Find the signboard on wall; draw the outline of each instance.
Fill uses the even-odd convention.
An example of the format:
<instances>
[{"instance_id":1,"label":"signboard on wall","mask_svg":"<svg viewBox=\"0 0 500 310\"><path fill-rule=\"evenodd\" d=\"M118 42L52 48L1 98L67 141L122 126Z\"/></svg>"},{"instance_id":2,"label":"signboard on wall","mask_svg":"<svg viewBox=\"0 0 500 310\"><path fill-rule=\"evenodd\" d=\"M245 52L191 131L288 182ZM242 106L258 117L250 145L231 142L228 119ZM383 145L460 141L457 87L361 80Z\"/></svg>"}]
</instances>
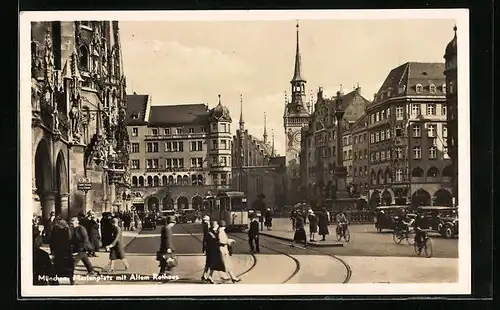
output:
<instances>
[{"instance_id":1,"label":"signboard on wall","mask_svg":"<svg viewBox=\"0 0 500 310\"><path fill-rule=\"evenodd\" d=\"M90 179L88 178L80 178L78 181L77 185L77 189L81 191L85 191L85 192L90 190L92 186L92 183Z\"/></svg>"}]
</instances>

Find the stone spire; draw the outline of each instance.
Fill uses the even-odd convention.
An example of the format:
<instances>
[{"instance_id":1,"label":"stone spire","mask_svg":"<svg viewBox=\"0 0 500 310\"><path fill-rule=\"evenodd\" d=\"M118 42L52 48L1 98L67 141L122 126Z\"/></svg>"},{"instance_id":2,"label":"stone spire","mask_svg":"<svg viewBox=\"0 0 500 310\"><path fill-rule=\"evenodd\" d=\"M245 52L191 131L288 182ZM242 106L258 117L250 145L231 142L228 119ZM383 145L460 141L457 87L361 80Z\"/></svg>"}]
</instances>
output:
<instances>
[{"instance_id":1,"label":"stone spire","mask_svg":"<svg viewBox=\"0 0 500 310\"><path fill-rule=\"evenodd\" d=\"M264 113L264 131L263 135L264 143L267 143L267 136L268 138L267 131L267 119L265 111Z\"/></svg>"},{"instance_id":2,"label":"stone spire","mask_svg":"<svg viewBox=\"0 0 500 310\"><path fill-rule=\"evenodd\" d=\"M243 105L242 94L240 94L240 117L239 124L240 130L243 130L244 128L243 111Z\"/></svg>"},{"instance_id":3,"label":"stone spire","mask_svg":"<svg viewBox=\"0 0 500 310\"><path fill-rule=\"evenodd\" d=\"M274 130L272 130L272 140L271 153L271 157L275 157L275 139Z\"/></svg>"},{"instance_id":4,"label":"stone spire","mask_svg":"<svg viewBox=\"0 0 500 310\"><path fill-rule=\"evenodd\" d=\"M304 82L306 81L302 78L301 71L301 59L299 39L299 23L297 20L297 22L296 29L297 27L296 36L296 50L295 61L294 74L291 83L298 82Z\"/></svg>"}]
</instances>

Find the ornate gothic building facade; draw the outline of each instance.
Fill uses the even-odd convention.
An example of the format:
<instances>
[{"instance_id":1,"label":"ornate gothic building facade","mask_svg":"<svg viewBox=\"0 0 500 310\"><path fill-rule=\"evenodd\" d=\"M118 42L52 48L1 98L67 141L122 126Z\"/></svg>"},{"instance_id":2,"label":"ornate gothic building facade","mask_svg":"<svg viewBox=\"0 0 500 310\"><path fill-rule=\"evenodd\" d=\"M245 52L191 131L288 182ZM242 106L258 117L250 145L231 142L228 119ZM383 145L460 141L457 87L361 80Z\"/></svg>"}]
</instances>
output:
<instances>
[{"instance_id":1,"label":"ornate gothic building facade","mask_svg":"<svg viewBox=\"0 0 500 310\"><path fill-rule=\"evenodd\" d=\"M55 21L53 22L32 22L31 27L31 79L32 123L32 174L33 212L47 218L51 210L65 218L85 212L91 209L99 213L120 206L122 195L127 196L128 172L128 136L125 123L126 108L125 79L123 72L118 21Z\"/></svg>"}]
</instances>

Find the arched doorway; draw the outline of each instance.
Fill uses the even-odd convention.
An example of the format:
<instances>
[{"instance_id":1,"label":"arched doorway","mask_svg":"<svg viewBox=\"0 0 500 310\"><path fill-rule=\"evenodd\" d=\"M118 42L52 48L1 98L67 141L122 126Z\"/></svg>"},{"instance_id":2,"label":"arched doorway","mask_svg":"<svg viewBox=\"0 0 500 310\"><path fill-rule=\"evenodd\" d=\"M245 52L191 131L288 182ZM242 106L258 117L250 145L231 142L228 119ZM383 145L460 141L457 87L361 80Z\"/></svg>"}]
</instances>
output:
<instances>
[{"instance_id":1,"label":"arched doorway","mask_svg":"<svg viewBox=\"0 0 500 310\"><path fill-rule=\"evenodd\" d=\"M370 205L372 208L376 208L380 203L380 195L379 191L376 190L371 194L370 199Z\"/></svg>"},{"instance_id":2,"label":"arched doorway","mask_svg":"<svg viewBox=\"0 0 500 310\"><path fill-rule=\"evenodd\" d=\"M143 187L144 185L144 177L142 176L139 177L139 181L138 183L139 187Z\"/></svg>"},{"instance_id":3,"label":"arched doorway","mask_svg":"<svg viewBox=\"0 0 500 310\"><path fill-rule=\"evenodd\" d=\"M137 176L133 176L132 179L132 185L133 187L137 187L138 183L138 179Z\"/></svg>"},{"instance_id":4,"label":"arched doorway","mask_svg":"<svg viewBox=\"0 0 500 310\"><path fill-rule=\"evenodd\" d=\"M165 176L162 176L162 186L166 186L168 185L168 181L167 176L163 175Z\"/></svg>"},{"instance_id":5,"label":"arched doorway","mask_svg":"<svg viewBox=\"0 0 500 310\"><path fill-rule=\"evenodd\" d=\"M63 156L62 151L57 155L56 166L56 184L57 196L55 202L55 211L56 215L61 215L64 219L69 215L68 202L69 190L68 181L68 177L66 163Z\"/></svg>"},{"instance_id":6,"label":"arched doorway","mask_svg":"<svg viewBox=\"0 0 500 310\"><path fill-rule=\"evenodd\" d=\"M202 207L203 201L202 197L197 195L192 198L192 208L196 210L200 210Z\"/></svg>"},{"instance_id":7,"label":"arched doorway","mask_svg":"<svg viewBox=\"0 0 500 310\"><path fill-rule=\"evenodd\" d=\"M382 194L382 204L387 205L391 205L392 203L392 196L390 192L386 190L384 190L384 192Z\"/></svg>"},{"instance_id":8,"label":"arched doorway","mask_svg":"<svg viewBox=\"0 0 500 310\"><path fill-rule=\"evenodd\" d=\"M421 206L430 206L431 204L431 196L426 190L422 189L418 189L412 196L411 203L412 207Z\"/></svg>"},{"instance_id":9,"label":"arched doorway","mask_svg":"<svg viewBox=\"0 0 500 310\"><path fill-rule=\"evenodd\" d=\"M177 199L177 208L178 210L185 209L189 208L189 201L187 197L183 196L182 196Z\"/></svg>"},{"instance_id":10,"label":"arched doorway","mask_svg":"<svg viewBox=\"0 0 500 310\"><path fill-rule=\"evenodd\" d=\"M159 210L159 199L156 197L153 196L149 198L147 204L148 206L148 210L154 212L158 212Z\"/></svg>"},{"instance_id":11,"label":"arched doorway","mask_svg":"<svg viewBox=\"0 0 500 310\"><path fill-rule=\"evenodd\" d=\"M433 199L433 204L437 206L446 206L450 207L453 206L452 194L447 190L445 189L439 189L439 190L435 192Z\"/></svg>"},{"instance_id":12,"label":"arched doorway","mask_svg":"<svg viewBox=\"0 0 500 310\"><path fill-rule=\"evenodd\" d=\"M51 211L55 211L55 205L54 197L50 195L52 189L51 182L51 174L49 148L46 141L42 140L38 144L35 155L35 188L36 186L35 195L34 205L35 210L33 210L36 214L41 214L44 219L48 217Z\"/></svg>"},{"instance_id":13,"label":"arched doorway","mask_svg":"<svg viewBox=\"0 0 500 310\"><path fill-rule=\"evenodd\" d=\"M435 179L439 177L439 170L435 167L430 167L427 172L427 178L431 178Z\"/></svg>"},{"instance_id":14,"label":"arched doorway","mask_svg":"<svg viewBox=\"0 0 500 310\"><path fill-rule=\"evenodd\" d=\"M173 210L174 208L174 202L172 198L169 193L162 199L162 206L163 210Z\"/></svg>"}]
</instances>

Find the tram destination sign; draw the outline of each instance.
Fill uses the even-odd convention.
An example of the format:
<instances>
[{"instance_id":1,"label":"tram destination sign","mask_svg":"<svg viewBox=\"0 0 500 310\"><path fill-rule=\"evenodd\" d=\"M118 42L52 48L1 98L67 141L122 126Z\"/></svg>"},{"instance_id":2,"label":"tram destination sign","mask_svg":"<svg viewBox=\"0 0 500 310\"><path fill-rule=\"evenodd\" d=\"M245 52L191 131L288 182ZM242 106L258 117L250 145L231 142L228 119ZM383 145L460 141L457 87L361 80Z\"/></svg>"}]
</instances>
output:
<instances>
[{"instance_id":1,"label":"tram destination sign","mask_svg":"<svg viewBox=\"0 0 500 310\"><path fill-rule=\"evenodd\" d=\"M92 185L92 183L89 178L82 178L78 180L77 186L78 190L83 191L88 191L91 189Z\"/></svg>"}]
</instances>

